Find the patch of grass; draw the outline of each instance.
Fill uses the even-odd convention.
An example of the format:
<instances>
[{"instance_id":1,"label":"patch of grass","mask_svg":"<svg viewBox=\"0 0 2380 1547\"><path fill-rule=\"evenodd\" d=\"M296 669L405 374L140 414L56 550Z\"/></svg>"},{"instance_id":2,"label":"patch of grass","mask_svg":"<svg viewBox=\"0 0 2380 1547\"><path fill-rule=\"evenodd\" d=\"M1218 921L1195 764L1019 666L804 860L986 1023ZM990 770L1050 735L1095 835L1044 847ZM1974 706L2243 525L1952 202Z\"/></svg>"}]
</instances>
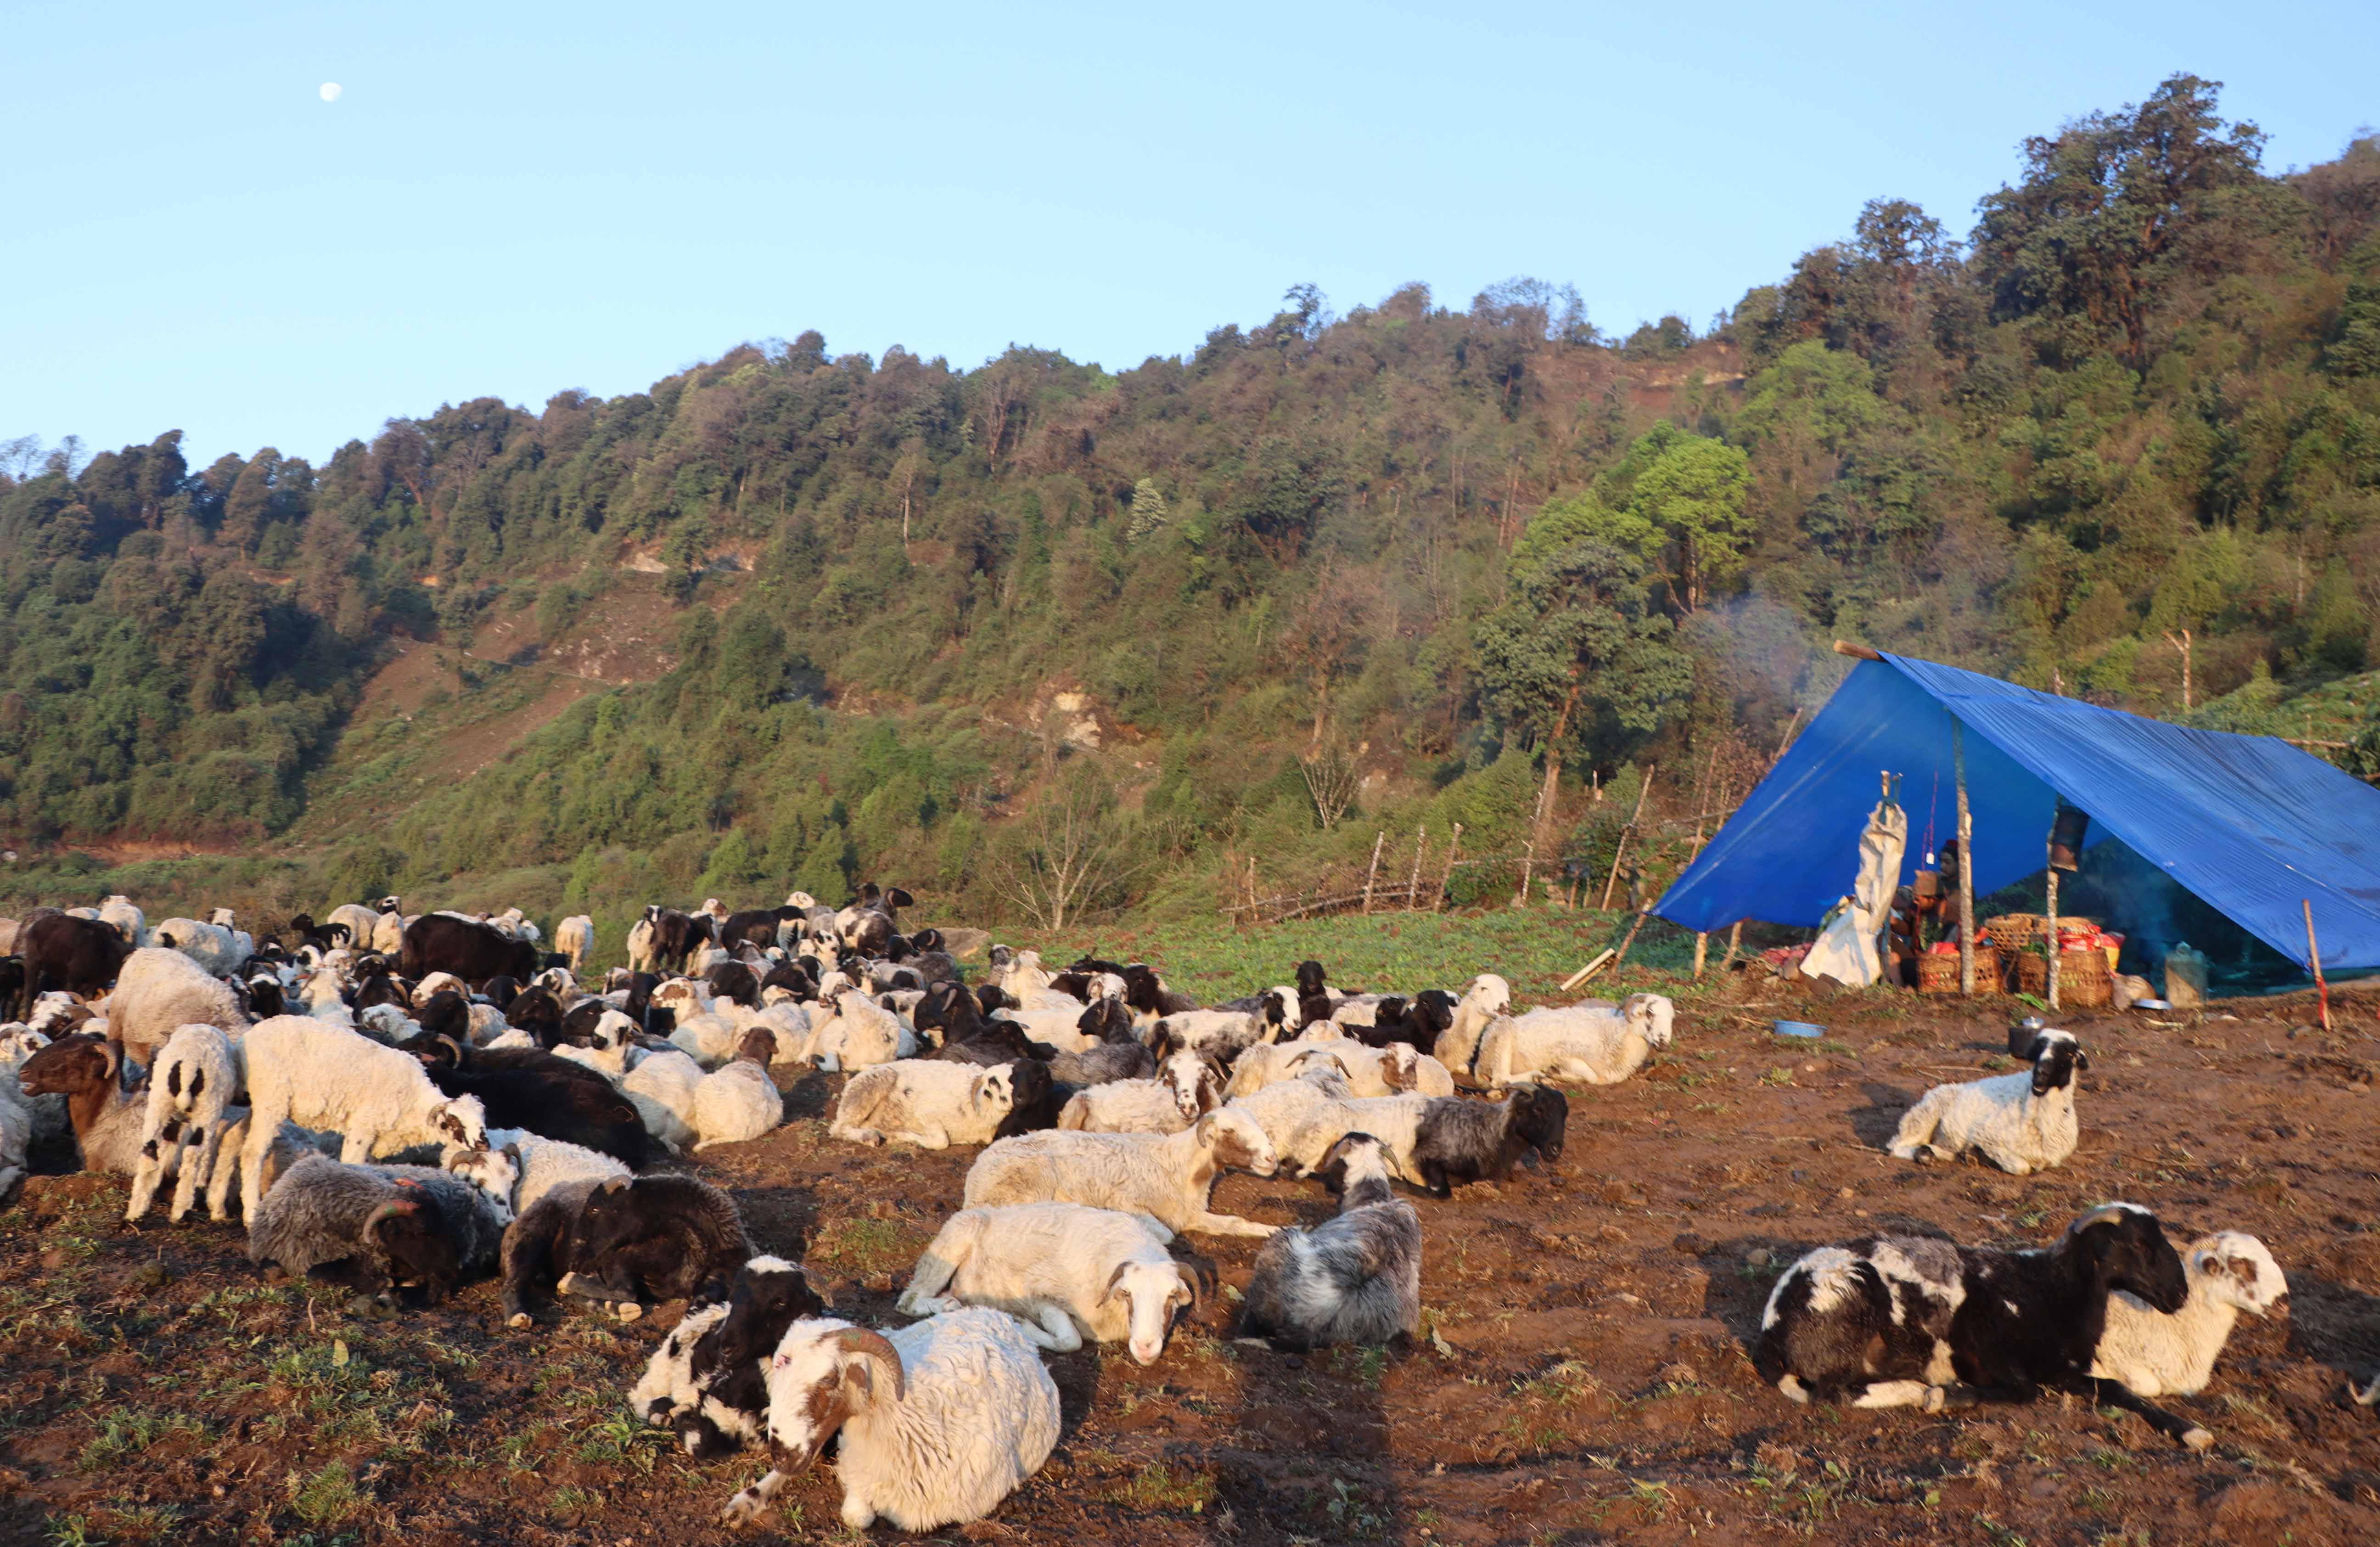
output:
<instances>
[{"instance_id":1,"label":"patch of grass","mask_svg":"<svg viewBox=\"0 0 2380 1547\"><path fill-rule=\"evenodd\" d=\"M1216 1502L1217 1489L1212 1474L1153 1462L1127 1477L1111 1483L1106 1495L1112 1501L1131 1508L1162 1510L1196 1515L1202 1514Z\"/></svg>"},{"instance_id":2,"label":"patch of grass","mask_svg":"<svg viewBox=\"0 0 2380 1547\"><path fill-rule=\"evenodd\" d=\"M1759 1077L1757 1083L1773 1087L1791 1087L1793 1083L1793 1070L1789 1066L1780 1066L1770 1070Z\"/></svg>"},{"instance_id":3,"label":"patch of grass","mask_svg":"<svg viewBox=\"0 0 2380 1547\"><path fill-rule=\"evenodd\" d=\"M109 1417L100 1433L86 1443L78 1456L78 1466L85 1472L100 1472L131 1456L146 1451L169 1434L204 1435L204 1425L187 1415L163 1415L144 1412Z\"/></svg>"},{"instance_id":4,"label":"patch of grass","mask_svg":"<svg viewBox=\"0 0 2380 1547\"><path fill-rule=\"evenodd\" d=\"M914 1262L916 1252L924 1244L917 1235L899 1221L845 1215L821 1228L806 1257L849 1273L862 1275L904 1271Z\"/></svg>"},{"instance_id":5,"label":"patch of grass","mask_svg":"<svg viewBox=\"0 0 2380 1547\"><path fill-rule=\"evenodd\" d=\"M310 1525L323 1527L342 1525L359 1517L374 1502L369 1491L359 1485L349 1465L334 1460L310 1476L291 1471L286 1483L292 1511Z\"/></svg>"}]
</instances>

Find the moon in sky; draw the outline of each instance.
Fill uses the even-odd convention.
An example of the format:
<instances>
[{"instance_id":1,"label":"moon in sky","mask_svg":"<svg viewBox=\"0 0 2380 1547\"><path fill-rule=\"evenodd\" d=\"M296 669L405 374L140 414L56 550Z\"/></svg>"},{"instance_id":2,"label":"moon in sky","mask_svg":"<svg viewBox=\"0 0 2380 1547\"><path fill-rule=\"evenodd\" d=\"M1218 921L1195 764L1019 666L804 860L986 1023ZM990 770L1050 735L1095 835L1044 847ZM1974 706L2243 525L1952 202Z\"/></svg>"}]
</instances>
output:
<instances>
[{"instance_id":1,"label":"moon in sky","mask_svg":"<svg viewBox=\"0 0 2380 1547\"><path fill-rule=\"evenodd\" d=\"M337 82L323 82L319 89L321 99L326 103L335 102L342 93L342 87Z\"/></svg>"}]
</instances>

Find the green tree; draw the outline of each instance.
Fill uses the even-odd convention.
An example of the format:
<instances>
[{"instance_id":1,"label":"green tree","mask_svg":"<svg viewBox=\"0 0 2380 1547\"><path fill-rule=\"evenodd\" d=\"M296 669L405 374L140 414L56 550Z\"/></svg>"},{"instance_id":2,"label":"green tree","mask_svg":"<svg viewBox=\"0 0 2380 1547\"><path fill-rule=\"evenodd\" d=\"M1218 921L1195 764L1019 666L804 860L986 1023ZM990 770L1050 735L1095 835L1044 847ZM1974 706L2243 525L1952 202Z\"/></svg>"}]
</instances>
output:
<instances>
[{"instance_id":1,"label":"green tree","mask_svg":"<svg viewBox=\"0 0 2380 1547\"><path fill-rule=\"evenodd\" d=\"M1730 579L1742 569L1744 548L1755 528L1745 510L1750 462L1742 450L1706 437L1689 436L1670 446L1638 477L1633 493L1633 509L1644 521L1665 535L1677 555L1682 584L1677 592L1685 611L1694 611L1706 599L1711 581Z\"/></svg>"},{"instance_id":2,"label":"green tree","mask_svg":"<svg viewBox=\"0 0 2380 1547\"><path fill-rule=\"evenodd\" d=\"M1481 687L1490 713L1511 737L1533 739L1544 756L1544 776L1534 822L1539 831L1548 817L1564 762L1586 743L1588 733L1607 727L1635 737L1658 729L1666 707L1692 692L1692 660L1676 646L1669 620L1645 607L1643 566L1628 554L1600 542L1581 539L1513 566L1503 603L1480 620L1474 630Z\"/></svg>"}]
</instances>

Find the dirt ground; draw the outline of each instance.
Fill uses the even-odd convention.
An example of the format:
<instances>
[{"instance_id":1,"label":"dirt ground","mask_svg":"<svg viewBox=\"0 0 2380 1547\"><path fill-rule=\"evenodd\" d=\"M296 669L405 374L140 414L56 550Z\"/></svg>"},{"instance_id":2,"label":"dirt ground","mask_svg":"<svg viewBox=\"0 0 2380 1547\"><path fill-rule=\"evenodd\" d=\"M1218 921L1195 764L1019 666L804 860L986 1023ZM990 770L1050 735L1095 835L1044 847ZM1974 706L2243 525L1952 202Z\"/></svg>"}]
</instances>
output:
<instances>
[{"instance_id":1,"label":"dirt ground","mask_svg":"<svg viewBox=\"0 0 2380 1547\"><path fill-rule=\"evenodd\" d=\"M1881 995L1781 1002L1682 1005L1677 1045L1651 1070L1621 1087L1573 1091L1567 1155L1548 1173L1422 1200L1427 1335L1415 1349L1290 1358L1230 1344L1222 1296L1147 1370L1114 1349L1054 1359L1065 1431L1051 1462L989 1521L938 1533L944 1541L1535 1544L1576 1542L2340 1543L2380 1541L2380 1414L2348 1403L2344 1384L2380 1370L2380 1231L2375 1231L2375 1002L2366 997L2325 1035L2301 1002L2228 1007L2241 1018L2070 1017L2094 1061L2081 1086L2082 1148L2061 1170L2020 1179L1966 1163L1921 1168L1878 1152L1899 1113L1927 1086L2002 1068L2008 1001L1964 1012ZM697 1467L628 1417L620 1399L679 1308L625 1328L587 1313L550 1314L533 1335L503 1331L492 1284L401 1322L362 1320L330 1292L261 1285L232 1225L125 1225L120 1178L36 1175L0 1227L0 1541L701 1543L735 1540L712 1517L761 1467L752 1458ZM2168 1402L2216 1431L2209 1455L2183 1453L2134 1420L2060 1399L1947 1416L1798 1409L1758 1383L1742 1351L1774 1276L1805 1247L1890 1228L2007 1244L2045 1244L2085 1206L2117 1197L2154 1205L2178 1244L2218 1227L2262 1236L2289 1274L2289 1312L2240 1326L2206 1395ZM883 1322L917 1251L955 1203L971 1152L862 1151L823 1137L836 1078L786 1071L788 1126L761 1141L708 1153L698 1170L736 1193L763 1248L805 1259L847 1316ZM1329 1207L1318 1185L1229 1176L1215 1206L1277 1224L1320 1219ZM840 1537L835 1478L821 1465L747 1541ZM1193 1237L1229 1285L1245 1282L1254 1243ZM1787 1004L1830 1029L1818 1044L1774 1039L1767 1020Z\"/></svg>"}]
</instances>

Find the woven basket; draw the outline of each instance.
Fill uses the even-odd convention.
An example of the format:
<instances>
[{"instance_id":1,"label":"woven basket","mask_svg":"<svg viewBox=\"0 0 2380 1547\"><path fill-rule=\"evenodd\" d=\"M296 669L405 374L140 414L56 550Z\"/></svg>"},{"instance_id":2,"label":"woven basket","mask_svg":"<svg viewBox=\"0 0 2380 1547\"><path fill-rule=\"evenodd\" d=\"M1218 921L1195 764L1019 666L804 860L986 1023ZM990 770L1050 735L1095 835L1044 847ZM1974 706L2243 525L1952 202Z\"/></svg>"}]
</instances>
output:
<instances>
[{"instance_id":1,"label":"woven basket","mask_svg":"<svg viewBox=\"0 0 2380 1547\"><path fill-rule=\"evenodd\" d=\"M2046 916L2038 914L2011 914L1995 917L1985 921L1985 927L1996 945L2011 950L2044 940L2047 921Z\"/></svg>"},{"instance_id":2,"label":"woven basket","mask_svg":"<svg viewBox=\"0 0 2380 1547\"><path fill-rule=\"evenodd\" d=\"M1918 990L1921 993L1956 995L1960 987L1960 957L1955 954L1929 954L1918 957ZM1999 956L1990 946L1978 945L1973 953L1975 991L1980 994L2000 993Z\"/></svg>"},{"instance_id":3,"label":"woven basket","mask_svg":"<svg viewBox=\"0 0 2380 1547\"><path fill-rule=\"evenodd\" d=\"M2105 954L2096 948L2061 952L2059 959L2059 1007L2095 1007L2110 1004L2113 995L2112 978ZM2038 996L2046 994L2047 958L2028 953L2014 957L2014 990Z\"/></svg>"}]
</instances>

